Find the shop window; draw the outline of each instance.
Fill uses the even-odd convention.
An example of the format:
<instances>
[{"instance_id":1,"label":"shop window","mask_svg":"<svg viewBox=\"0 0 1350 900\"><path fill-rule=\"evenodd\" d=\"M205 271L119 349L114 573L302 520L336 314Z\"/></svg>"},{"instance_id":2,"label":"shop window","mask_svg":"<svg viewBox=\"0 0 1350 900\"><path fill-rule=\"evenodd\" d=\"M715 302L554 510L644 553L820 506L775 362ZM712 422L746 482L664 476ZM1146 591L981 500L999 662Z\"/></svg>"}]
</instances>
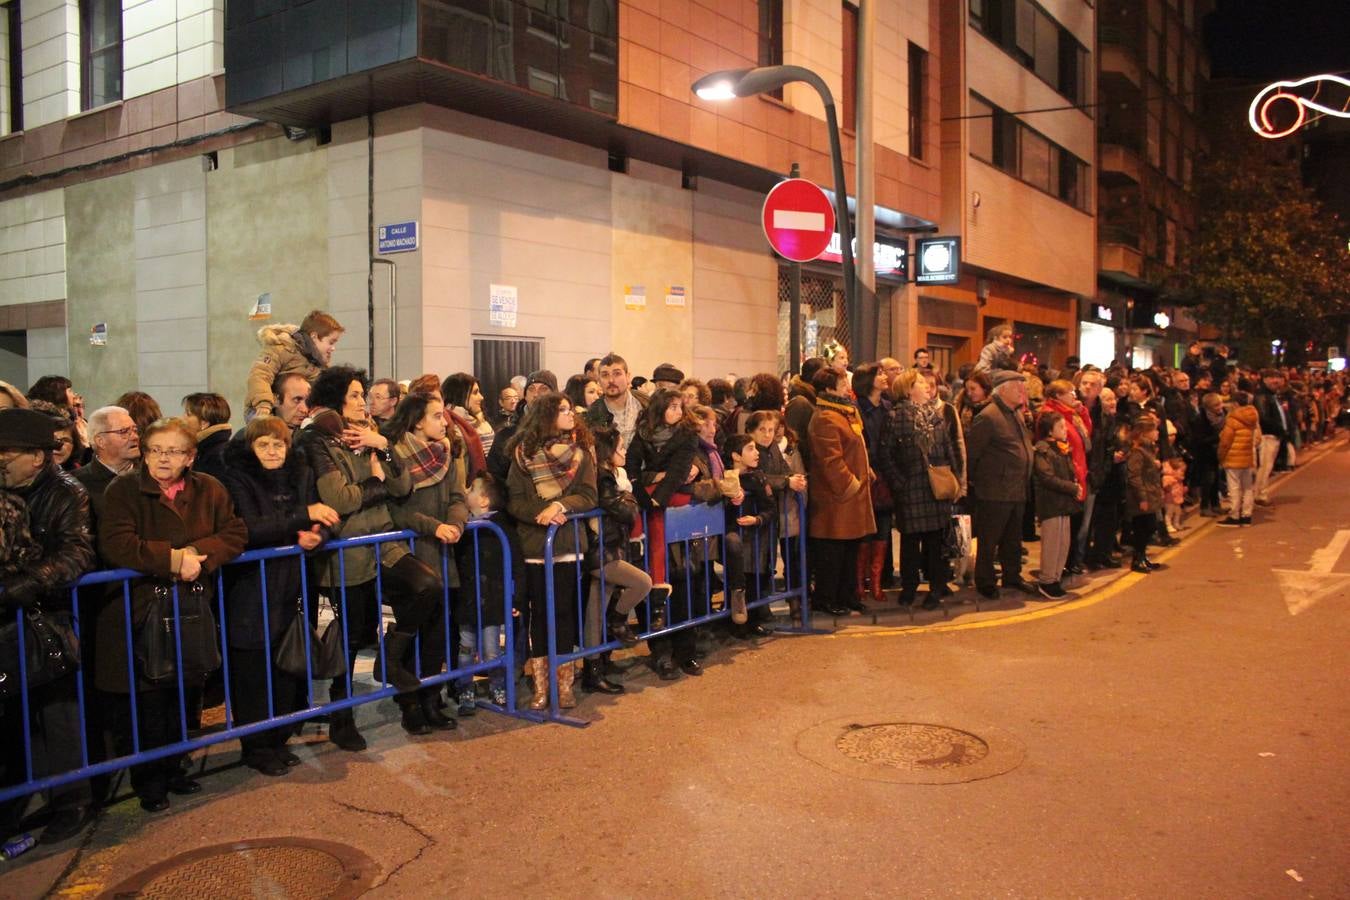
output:
<instances>
[{"instance_id":1,"label":"shop window","mask_svg":"<svg viewBox=\"0 0 1350 900\"><path fill-rule=\"evenodd\" d=\"M122 95L122 13L120 0L80 0L81 78L81 109L86 110L120 100Z\"/></svg>"},{"instance_id":2,"label":"shop window","mask_svg":"<svg viewBox=\"0 0 1350 900\"><path fill-rule=\"evenodd\" d=\"M782 65L783 61L783 0L759 0L758 9L758 66ZM769 93L781 100L784 94L781 87Z\"/></svg>"}]
</instances>

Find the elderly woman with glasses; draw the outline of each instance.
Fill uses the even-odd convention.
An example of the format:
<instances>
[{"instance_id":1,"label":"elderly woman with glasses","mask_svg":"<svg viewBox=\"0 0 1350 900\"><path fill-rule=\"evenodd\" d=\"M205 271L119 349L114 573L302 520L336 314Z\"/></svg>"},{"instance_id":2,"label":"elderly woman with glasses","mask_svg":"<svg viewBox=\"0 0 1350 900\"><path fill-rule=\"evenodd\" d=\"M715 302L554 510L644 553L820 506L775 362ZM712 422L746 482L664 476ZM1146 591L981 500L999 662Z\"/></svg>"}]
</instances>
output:
<instances>
[{"instance_id":1,"label":"elderly woman with glasses","mask_svg":"<svg viewBox=\"0 0 1350 900\"><path fill-rule=\"evenodd\" d=\"M180 419L157 420L144 430L143 463L137 470L118 477L107 487L99 530L99 550L109 566L138 570L149 577L133 580L129 624L118 592L98 615L96 640L103 650L96 658L95 685L116 697L114 733L122 755L133 750L130 693L135 692L139 747L142 752L182 739L177 679L149 681L141 654L125 644L129 628L135 646L143 630L156 625L150 620L157 596L176 586L182 599L188 591L204 593L208 604L214 592L213 572L243 551L248 533L225 488L212 477L191 471L196 449L196 431ZM202 787L180 771L178 754L131 767L131 784L146 812L160 812L168 807L167 793L193 794ZM128 673L133 663L137 677L132 683ZM185 692L198 686L184 681Z\"/></svg>"}]
</instances>

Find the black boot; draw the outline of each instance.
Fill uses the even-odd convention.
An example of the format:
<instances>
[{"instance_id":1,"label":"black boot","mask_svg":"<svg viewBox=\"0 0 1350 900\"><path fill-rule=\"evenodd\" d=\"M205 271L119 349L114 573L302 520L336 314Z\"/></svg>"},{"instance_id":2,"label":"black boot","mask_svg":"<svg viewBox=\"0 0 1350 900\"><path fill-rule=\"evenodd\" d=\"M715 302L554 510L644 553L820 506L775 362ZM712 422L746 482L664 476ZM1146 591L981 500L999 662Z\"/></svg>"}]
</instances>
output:
<instances>
[{"instance_id":1,"label":"black boot","mask_svg":"<svg viewBox=\"0 0 1350 900\"><path fill-rule=\"evenodd\" d=\"M415 633L407 633L391 628L386 634L384 645L385 665L385 680L395 686L400 693L412 693L419 690L421 683L417 676L406 668L404 660L413 644Z\"/></svg>"},{"instance_id":2,"label":"black boot","mask_svg":"<svg viewBox=\"0 0 1350 900\"><path fill-rule=\"evenodd\" d=\"M415 692L410 694L398 694L395 698L402 711L401 723L404 730L411 735L423 735L430 734L432 730L427 721L420 698Z\"/></svg>"},{"instance_id":3,"label":"black boot","mask_svg":"<svg viewBox=\"0 0 1350 900\"><path fill-rule=\"evenodd\" d=\"M454 730L457 726L457 722L454 718L444 715L441 711L439 702L440 688L436 687L424 688L419 691L419 700L425 720L433 728L443 730Z\"/></svg>"},{"instance_id":4,"label":"black boot","mask_svg":"<svg viewBox=\"0 0 1350 900\"><path fill-rule=\"evenodd\" d=\"M602 660L593 657L583 659L582 688L588 692L615 695L624 693L625 689L622 685L608 680L604 673Z\"/></svg>"},{"instance_id":5,"label":"black boot","mask_svg":"<svg viewBox=\"0 0 1350 900\"><path fill-rule=\"evenodd\" d=\"M354 720L354 714L351 708L330 713L329 732L329 739L344 751L353 752L364 751L367 747L367 743L356 727Z\"/></svg>"},{"instance_id":6,"label":"black boot","mask_svg":"<svg viewBox=\"0 0 1350 900\"><path fill-rule=\"evenodd\" d=\"M618 640L626 647L631 648L641 641L638 635L634 632L629 624L627 615L612 612L607 615L607 627L611 638Z\"/></svg>"}]
</instances>

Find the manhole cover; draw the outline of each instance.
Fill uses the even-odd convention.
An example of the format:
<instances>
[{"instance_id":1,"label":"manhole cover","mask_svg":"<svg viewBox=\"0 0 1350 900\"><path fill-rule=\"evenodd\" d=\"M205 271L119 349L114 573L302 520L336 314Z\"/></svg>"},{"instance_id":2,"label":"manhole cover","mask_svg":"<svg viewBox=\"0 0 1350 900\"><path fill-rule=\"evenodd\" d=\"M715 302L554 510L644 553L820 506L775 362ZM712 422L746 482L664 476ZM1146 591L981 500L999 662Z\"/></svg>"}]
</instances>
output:
<instances>
[{"instance_id":1,"label":"manhole cover","mask_svg":"<svg viewBox=\"0 0 1350 900\"><path fill-rule=\"evenodd\" d=\"M1025 754L1021 744L1000 729L984 727L969 730L932 722L861 719L855 716L834 719L809 728L798 736L796 747L801 755L837 773L870 780L917 784L948 784L979 780L1010 771L1022 762Z\"/></svg>"},{"instance_id":2,"label":"manhole cover","mask_svg":"<svg viewBox=\"0 0 1350 900\"><path fill-rule=\"evenodd\" d=\"M304 839L274 838L207 847L176 856L143 871L113 888L106 896L117 898L215 898L235 896L251 896L300 900L344 900L358 896L368 888L377 870L373 860L354 848L332 842Z\"/></svg>"},{"instance_id":3,"label":"manhole cover","mask_svg":"<svg viewBox=\"0 0 1350 900\"><path fill-rule=\"evenodd\" d=\"M919 723L886 723L850 728L837 739L836 746L848 758L862 762L875 763L908 771L958 768L975 764L989 756L989 748L986 742L974 734L945 726Z\"/></svg>"}]
</instances>

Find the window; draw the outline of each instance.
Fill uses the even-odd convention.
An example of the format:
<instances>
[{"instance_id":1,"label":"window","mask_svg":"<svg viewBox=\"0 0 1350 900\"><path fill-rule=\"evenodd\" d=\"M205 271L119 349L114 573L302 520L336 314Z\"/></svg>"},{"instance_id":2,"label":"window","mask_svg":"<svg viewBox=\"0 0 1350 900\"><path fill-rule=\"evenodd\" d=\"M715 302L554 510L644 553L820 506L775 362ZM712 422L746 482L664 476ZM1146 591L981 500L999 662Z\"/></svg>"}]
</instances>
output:
<instances>
[{"instance_id":1,"label":"window","mask_svg":"<svg viewBox=\"0 0 1350 900\"><path fill-rule=\"evenodd\" d=\"M1082 103L1087 97L1086 88L1087 52L1071 33L1031 0L969 0L969 23L1016 59L1019 64L1035 73L1073 103Z\"/></svg>"},{"instance_id":2,"label":"window","mask_svg":"<svg viewBox=\"0 0 1350 900\"><path fill-rule=\"evenodd\" d=\"M972 93L968 115L971 155L1085 212L1090 211L1090 198L1088 190L1088 166L1082 160L1009 114Z\"/></svg>"},{"instance_id":3,"label":"window","mask_svg":"<svg viewBox=\"0 0 1350 900\"><path fill-rule=\"evenodd\" d=\"M758 7L759 16L758 43L758 66L779 65L783 63L783 37L782 33L783 13L783 0L759 0ZM781 100L783 96L782 87L771 92L771 95Z\"/></svg>"},{"instance_id":4,"label":"window","mask_svg":"<svg viewBox=\"0 0 1350 900\"><path fill-rule=\"evenodd\" d=\"M924 124L927 106L926 102L928 83L928 55L926 51L911 42L908 46L908 113L909 135L909 156L915 159L923 159L925 154L924 146L925 134Z\"/></svg>"},{"instance_id":5,"label":"window","mask_svg":"<svg viewBox=\"0 0 1350 900\"><path fill-rule=\"evenodd\" d=\"M4 48L6 55L5 75L6 79L5 111L7 115L6 120L0 122L0 134L16 133L23 130L23 105L22 82L23 77L21 19L19 8L19 0L14 0L0 8L0 23L6 27L5 37L7 42Z\"/></svg>"},{"instance_id":6,"label":"window","mask_svg":"<svg viewBox=\"0 0 1350 900\"><path fill-rule=\"evenodd\" d=\"M119 100L122 96L122 13L120 0L80 0L81 78L81 108L86 110Z\"/></svg>"},{"instance_id":7,"label":"window","mask_svg":"<svg viewBox=\"0 0 1350 900\"><path fill-rule=\"evenodd\" d=\"M841 39L843 51L842 56L842 96L840 100L842 106L841 125L845 130L854 130L856 126L857 84L857 53L858 9L845 1L842 6L842 20Z\"/></svg>"}]
</instances>

